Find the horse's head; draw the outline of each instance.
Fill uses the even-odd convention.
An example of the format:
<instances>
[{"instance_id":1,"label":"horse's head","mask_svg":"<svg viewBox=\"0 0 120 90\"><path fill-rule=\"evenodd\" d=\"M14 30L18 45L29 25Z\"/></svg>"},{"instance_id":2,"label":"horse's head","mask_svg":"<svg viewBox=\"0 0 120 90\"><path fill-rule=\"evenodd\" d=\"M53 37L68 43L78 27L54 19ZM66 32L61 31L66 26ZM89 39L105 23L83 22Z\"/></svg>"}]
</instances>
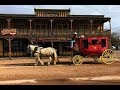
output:
<instances>
[{"instance_id":1,"label":"horse's head","mask_svg":"<svg viewBox=\"0 0 120 90\"><path fill-rule=\"evenodd\" d=\"M29 44L27 47L27 53L31 53L31 49Z\"/></svg>"},{"instance_id":2,"label":"horse's head","mask_svg":"<svg viewBox=\"0 0 120 90\"><path fill-rule=\"evenodd\" d=\"M27 53L29 53L34 52L36 47L40 47L37 45L28 45L27 48Z\"/></svg>"}]
</instances>

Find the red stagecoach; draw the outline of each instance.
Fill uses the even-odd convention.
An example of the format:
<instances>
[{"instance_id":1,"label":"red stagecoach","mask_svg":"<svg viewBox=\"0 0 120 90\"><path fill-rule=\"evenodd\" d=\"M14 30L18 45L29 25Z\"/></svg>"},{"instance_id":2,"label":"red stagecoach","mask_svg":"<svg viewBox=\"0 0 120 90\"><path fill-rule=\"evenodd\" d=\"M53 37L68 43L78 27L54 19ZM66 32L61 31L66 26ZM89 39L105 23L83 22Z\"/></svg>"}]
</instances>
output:
<instances>
[{"instance_id":1,"label":"red stagecoach","mask_svg":"<svg viewBox=\"0 0 120 90\"><path fill-rule=\"evenodd\" d=\"M114 52L110 49L108 47L108 36L95 36L97 37L82 38L77 38L77 40L75 42L73 49L73 55L72 60L75 65L77 65L82 64L83 60L83 57L87 56L89 57L93 57L95 61L101 60L106 64L111 64L113 63L115 58L114 56Z\"/></svg>"}]
</instances>

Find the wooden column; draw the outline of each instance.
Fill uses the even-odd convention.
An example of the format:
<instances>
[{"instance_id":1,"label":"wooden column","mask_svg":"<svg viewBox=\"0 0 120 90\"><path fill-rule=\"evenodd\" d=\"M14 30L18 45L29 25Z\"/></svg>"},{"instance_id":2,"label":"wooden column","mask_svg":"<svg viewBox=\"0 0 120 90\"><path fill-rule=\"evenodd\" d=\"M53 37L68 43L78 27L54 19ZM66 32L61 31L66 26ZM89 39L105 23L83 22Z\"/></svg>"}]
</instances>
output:
<instances>
[{"instance_id":1,"label":"wooden column","mask_svg":"<svg viewBox=\"0 0 120 90\"><path fill-rule=\"evenodd\" d=\"M11 60L11 42L12 38L10 38L10 36L7 38L6 39L8 40L9 44L9 60ZM8 29L10 29L10 23L11 19L7 19L8 23Z\"/></svg>"},{"instance_id":2,"label":"wooden column","mask_svg":"<svg viewBox=\"0 0 120 90\"><path fill-rule=\"evenodd\" d=\"M72 19L70 20L71 26L70 30L71 28L71 36L73 34L73 30L72 25L74 20ZM71 56L73 56L73 50L72 48Z\"/></svg>"},{"instance_id":3,"label":"wooden column","mask_svg":"<svg viewBox=\"0 0 120 90\"><path fill-rule=\"evenodd\" d=\"M32 44L34 43L31 41L32 39L32 29L31 22L32 24L32 19L28 19L30 27L29 28L29 35L30 33L29 39Z\"/></svg>"},{"instance_id":4,"label":"wooden column","mask_svg":"<svg viewBox=\"0 0 120 90\"><path fill-rule=\"evenodd\" d=\"M31 22L32 24L32 19L28 19L28 20L30 23L30 35L32 30Z\"/></svg>"},{"instance_id":5,"label":"wooden column","mask_svg":"<svg viewBox=\"0 0 120 90\"><path fill-rule=\"evenodd\" d=\"M10 23L11 19L7 19L8 23L8 29L10 29Z\"/></svg>"},{"instance_id":6,"label":"wooden column","mask_svg":"<svg viewBox=\"0 0 120 90\"><path fill-rule=\"evenodd\" d=\"M109 47L110 49L112 45L111 44L111 20L109 20L110 30L109 38L110 36L109 40L110 38L109 43Z\"/></svg>"},{"instance_id":7,"label":"wooden column","mask_svg":"<svg viewBox=\"0 0 120 90\"><path fill-rule=\"evenodd\" d=\"M50 19L51 27L51 32L50 30L51 34L50 33L51 37L53 37L52 33L53 33L52 25L53 21L53 19ZM51 41L51 45L53 48L53 41Z\"/></svg>"},{"instance_id":8,"label":"wooden column","mask_svg":"<svg viewBox=\"0 0 120 90\"><path fill-rule=\"evenodd\" d=\"M72 25L74 20L71 19L70 21L71 25L70 23L71 27L70 30L71 28L71 33L72 35L73 31Z\"/></svg>"},{"instance_id":9,"label":"wooden column","mask_svg":"<svg viewBox=\"0 0 120 90\"><path fill-rule=\"evenodd\" d=\"M8 39L9 43L9 60L11 60L11 44L12 38L9 37Z\"/></svg>"},{"instance_id":10,"label":"wooden column","mask_svg":"<svg viewBox=\"0 0 120 90\"><path fill-rule=\"evenodd\" d=\"M92 26L93 20L89 20L90 22L90 29L89 33L92 32Z\"/></svg>"},{"instance_id":11,"label":"wooden column","mask_svg":"<svg viewBox=\"0 0 120 90\"><path fill-rule=\"evenodd\" d=\"M51 27L51 32L52 32L52 27L53 19L50 19ZM52 33L51 33L51 34L52 34Z\"/></svg>"}]
</instances>

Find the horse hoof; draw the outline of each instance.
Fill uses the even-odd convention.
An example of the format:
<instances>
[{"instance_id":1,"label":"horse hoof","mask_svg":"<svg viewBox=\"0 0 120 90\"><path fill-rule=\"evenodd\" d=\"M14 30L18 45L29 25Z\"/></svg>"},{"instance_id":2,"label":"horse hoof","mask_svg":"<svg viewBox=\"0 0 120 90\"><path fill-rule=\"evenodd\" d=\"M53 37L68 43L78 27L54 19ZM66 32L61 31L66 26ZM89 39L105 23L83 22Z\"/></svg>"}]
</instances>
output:
<instances>
[{"instance_id":1,"label":"horse hoof","mask_svg":"<svg viewBox=\"0 0 120 90\"><path fill-rule=\"evenodd\" d=\"M56 61L55 63L52 64L55 65L56 65Z\"/></svg>"},{"instance_id":2,"label":"horse hoof","mask_svg":"<svg viewBox=\"0 0 120 90\"><path fill-rule=\"evenodd\" d=\"M41 64L41 66L44 66L44 64Z\"/></svg>"},{"instance_id":3,"label":"horse hoof","mask_svg":"<svg viewBox=\"0 0 120 90\"><path fill-rule=\"evenodd\" d=\"M49 67L50 63L50 62L48 62L47 64Z\"/></svg>"},{"instance_id":4,"label":"horse hoof","mask_svg":"<svg viewBox=\"0 0 120 90\"><path fill-rule=\"evenodd\" d=\"M55 66L57 64L52 64Z\"/></svg>"}]
</instances>

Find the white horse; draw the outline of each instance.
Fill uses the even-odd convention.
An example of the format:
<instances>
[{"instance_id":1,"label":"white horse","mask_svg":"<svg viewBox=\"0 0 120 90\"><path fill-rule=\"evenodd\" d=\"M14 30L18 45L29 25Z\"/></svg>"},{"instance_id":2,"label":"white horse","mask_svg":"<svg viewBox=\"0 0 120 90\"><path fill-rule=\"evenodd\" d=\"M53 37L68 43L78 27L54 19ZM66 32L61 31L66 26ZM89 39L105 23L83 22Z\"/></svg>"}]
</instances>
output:
<instances>
[{"instance_id":1,"label":"white horse","mask_svg":"<svg viewBox=\"0 0 120 90\"><path fill-rule=\"evenodd\" d=\"M27 48L27 52L30 52L32 55L34 53L35 58L36 56L36 61L35 65L38 65L39 61L41 65L45 65L44 64L41 60L41 59L44 55L44 57L49 57L49 59L48 64L49 66L52 61L55 66L57 59L59 62L57 55L57 50L51 47L47 47L47 48L40 47L37 45L28 45Z\"/></svg>"}]
</instances>

